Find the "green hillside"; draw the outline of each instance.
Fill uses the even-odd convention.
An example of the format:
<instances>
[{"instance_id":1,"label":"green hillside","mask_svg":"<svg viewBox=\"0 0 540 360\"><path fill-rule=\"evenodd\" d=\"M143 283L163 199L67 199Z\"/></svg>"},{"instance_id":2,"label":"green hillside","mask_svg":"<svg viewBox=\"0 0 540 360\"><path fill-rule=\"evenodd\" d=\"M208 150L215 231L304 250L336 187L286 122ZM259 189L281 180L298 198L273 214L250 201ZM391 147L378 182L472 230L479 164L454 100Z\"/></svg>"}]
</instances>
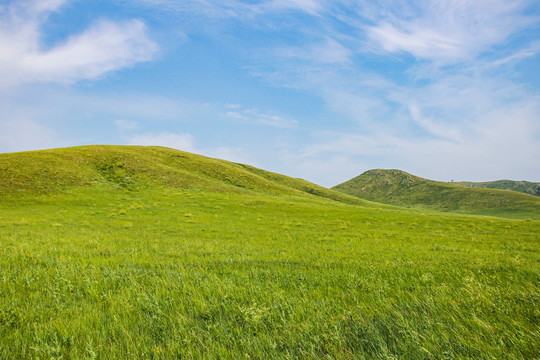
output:
<instances>
[{"instance_id":1,"label":"green hillside","mask_svg":"<svg viewBox=\"0 0 540 360\"><path fill-rule=\"evenodd\" d=\"M508 219L408 209L374 203L285 176L247 166L159 147L90 146L0 155L0 359L452 359L539 359L538 340L540 332L540 221Z\"/></svg>"},{"instance_id":2,"label":"green hillside","mask_svg":"<svg viewBox=\"0 0 540 360\"><path fill-rule=\"evenodd\" d=\"M482 182L454 182L454 184L463 185L463 186L479 188L485 188L505 190L510 190L536 196L540 196L540 183L524 181L502 180L496 180L498 181Z\"/></svg>"},{"instance_id":3,"label":"green hillside","mask_svg":"<svg viewBox=\"0 0 540 360\"><path fill-rule=\"evenodd\" d=\"M511 191L480 188L471 188L449 183L439 182L425 179L412 175L400 170L382 170L378 169L368 171L352 179L334 187L333 189L349 195L376 202L405 207L415 207L435 210L515 218L523 218L540 219L540 198Z\"/></svg>"},{"instance_id":4,"label":"green hillside","mask_svg":"<svg viewBox=\"0 0 540 360\"><path fill-rule=\"evenodd\" d=\"M191 189L232 193L242 193L259 192L277 195L292 195L325 198L345 203L370 205L368 202L301 180L243 165L162 147L121 146L94 145L59 149L1 154L0 159L0 193L26 192L33 193L47 193L67 191L82 187L113 187L133 191L159 186L180 189Z\"/></svg>"}]
</instances>

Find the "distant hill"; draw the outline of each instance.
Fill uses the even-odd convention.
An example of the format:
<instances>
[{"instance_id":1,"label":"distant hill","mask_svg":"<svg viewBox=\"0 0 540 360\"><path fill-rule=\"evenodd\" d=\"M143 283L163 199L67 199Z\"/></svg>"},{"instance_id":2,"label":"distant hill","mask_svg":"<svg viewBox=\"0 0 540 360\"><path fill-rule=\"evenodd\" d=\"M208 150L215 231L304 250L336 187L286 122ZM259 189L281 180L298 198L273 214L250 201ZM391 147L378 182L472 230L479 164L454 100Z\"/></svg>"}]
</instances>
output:
<instances>
[{"instance_id":1,"label":"distant hill","mask_svg":"<svg viewBox=\"0 0 540 360\"><path fill-rule=\"evenodd\" d=\"M454 182L454 184L461 185L469 187L481 188L485 188L505 190L510 190L536 196L540 196L540 183L524 181L502 180L496 180L498 181L482 182Z\"/></svg>"},{"instance_id":2,"label":"distant hill","mask_svg":"<svg viewBox=\"0 0 540 360\"><path fill-rule=\"evenodd\" d=\"M266 194L314 197L351 204L371 205L366 201L298 179L266 171L250 166L212 158L163 147L94 145L57 149L0 154L0 194L17 193L47 193L67 191L76 187L113 188L128 190L139 190L159 186L181 189L194 189L221 192L240 193L261 192Z\"/></svg>"},{"instance_id":3,"label":"distant hill","mask_svg":"<svg viewBox=\"0 0 540 360\"><path fill-rule=\"evenodd\" d=\"M492 189L467 187L450 183L439 182L425 179L415 176L400 170L384 170L378 169L368 171L350 180L336 186L332 189L367 200L405 207L414 207L434 210L507 217L526 218L540 219L540 198L525 194L512 191Z\"/></svg>"}]
</instances>

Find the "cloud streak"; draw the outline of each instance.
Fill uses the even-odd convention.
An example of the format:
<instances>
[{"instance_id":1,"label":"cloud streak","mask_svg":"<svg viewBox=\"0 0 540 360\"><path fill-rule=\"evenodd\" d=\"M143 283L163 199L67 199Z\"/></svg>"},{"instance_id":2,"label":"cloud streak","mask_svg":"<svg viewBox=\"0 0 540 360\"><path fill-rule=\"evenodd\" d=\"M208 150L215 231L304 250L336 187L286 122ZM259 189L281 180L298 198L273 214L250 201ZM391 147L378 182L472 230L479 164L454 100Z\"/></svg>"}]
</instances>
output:
<instances>
[{"instance_id":1,"label":"cloud streak","mask_svg":"<svg viewBox=\"0 0 540 360\"><path fill-rule=\"evenodd\" d=\"M296 120L288 119L281 116L266 113L262 113L257 109L247 109L238 104L229 104L225 106L226 111L220 114L221 117L234 121L242 122L248 124L252 124L263 125L272 127L285 129L290 128L294 128L298 125Z\"/></svg>"},{"instance_id":2,"label":"cloud streak","mask_svg":"<svg viewBox=\"0 0 540 360\"><path fill-rule=\"evenodd\" d=\"M269 0L251 3L235 0L220 0L216 1L196 0L138 0L139 3L167 9L170 11L204 14L212 17L249 18L270 13L278 13L286 11L300 11L311 15L315 15L324 10L324 3L320 0Z\"/></svg>"},{"instance_id":3,"label":"cloud streak","mask_svg":"<svg viewBox=\"0 0 540 360\"><path fill-rule=\"evenodd\" d=\"M532 2L519 0L510 2L503 0L477 0L473 1L421 0L403 3L390 0L384 0L375 5L366 1L359 1L357 16L348 14L339 14L340 18L356 28L365 32L370 49L384 53L407 53L421 60L436 61L442 65L470 60L495 45L502 43L514 34L538 23L538 16L525 14Z\"/></svg>"}]
</instances>

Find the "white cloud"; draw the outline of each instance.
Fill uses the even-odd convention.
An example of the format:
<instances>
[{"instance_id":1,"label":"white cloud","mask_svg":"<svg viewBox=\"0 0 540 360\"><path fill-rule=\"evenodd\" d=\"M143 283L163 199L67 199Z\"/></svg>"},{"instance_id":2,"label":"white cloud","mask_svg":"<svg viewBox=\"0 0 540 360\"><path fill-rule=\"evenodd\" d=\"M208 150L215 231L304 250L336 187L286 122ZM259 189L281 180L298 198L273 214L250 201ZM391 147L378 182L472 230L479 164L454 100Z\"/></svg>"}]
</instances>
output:
<instances>
[{"instance_id":1,"label":"white cloud","mask_svg":"<svg viewBox=\"0 0 540 360\"><path fill-rule=\"evenodd\" d=\"M64 4L67 0L24 0L20 3L27 4L31 4L26 9L29 13L33 13L37 15L42 13L56 10Z\"/></svg>"},{"instance_id":2,"label":"white cloud","mask_svg":"<svg viewBox=\"0 0 540 360\"><path fill-rule=\"evenodd\" d=\"M444 122L423 124L436 137L428 137L403 134L382 128L376 128L367 133L343 132L330 132L317 134L312 145L304 147L291 161L298 163L300 170L322 180L325 185L334 185L371 168L400 168L414 174L433 179L446 181L450 179L483 181L512 177L516 180L528 179L532 181L538 180L538 169L535 165L540 155L540 125L538 118L540 107L538 102L531 98L509 105L496 105L496 99L491 104L491 110L482 106L483 114L469 122L449 123ZM323 172L325 166L336 161L343 165L343 169L337 169L330 174Z\"/></svg>"},{"instance_id":3,"label":"white cloud","mask_svg":"<svg viewBox=\"0 0 540 360\"><path fill-rule=\"evenodd\" d=\"M51 82L70 83L86 79L96 79L111 71L122 69L138 62L150 60L155 56L158 46L146 35L146 26L138 20L119 22L102 20L80 34L73 35L60 44L48 49L41 44L42 35L40 28L48 13L59 8L66 1L27 1L17 5L11 4L0 16L0 86L10 86L22 83L43 82Z\"/></svg>"},{"instance_id":4,"label":"white cloud","mask_svg":"<svg viewBox=\"0 0 540 360\"><path fill-rule=\"evenodd\" d=\"M441 181L458 180L484 181L501 179L510 177L516 180L538 181L538 171L532 166L540 154L540 143L527 138L526 130L531 128L529 122L521 120L516 129L499 122L491 132L476 139L469 139L465 142L459 143L442 139L418 139L406 138L380 133L367 136L347 133L327 135L327 139L319 138L320 143L309 147L287 159L285 165L289 174L311 180L325 186L334 186L367 170L375 168L398 168L423 177Z\"/></svg>"},{"instance_id":5,"label":"white cloud","mask_svg":"<svg viewBox=\"0 0 540 360\"><path fill-rule=\"evenodd\" d=\"M525 1L490 0L470 1L431 0L412 3L401 13L397 11L389 11L384 7L375 15L371 15L375 24L366 27L369 40L386 52L407 52L420 59L434 60L443 63L468 60L489 49L492 45L501 43L514 33L525 28L538 21L535 17L523 15L523 11L529 3Z\"/></svg>"},{"instance_id":6,"label":"white cloud","mask_svg":"<svg viewBox=\"0 0 540 360\"><path fill-rule=\"evenodd\" d=\"M226 110L224 113L220 114L222 117L250 124L256 124L274 127L277 128L295 128L297 125L297 121L280 116L267 113L262 113L256 109L244 109L241 105L233 104L234 105L229 104L225 106Z\"/></svg>"},{"instance_id":7,"label":"white cloud","mask_svg":"<svg viewBox=\"0 0 540 360\"><path fill-rule=\"evenodd\" d=\"M283 10L298 10L312 15L316 15L325 8L321 2L322 1L314 0L273 0L263 4L259 6L264 10L272 10L276 11Z\"/></svg>"},{"instance_id":8,"label":"white cloud","mask_svg":"<svg viewBox=\"0 0 540 360\"><path fill-rule=\"evenodd\" d=\"M368 35L372 40L380 44L383 49L389 52L396 52L403 51L408 52L420 58L454 58L464 56L463 44L461 39L436 32L430 29L422 29L424 28L405 30L398 30L393 25L386 23L369 28Z\"/></svg>"},{"instance_id":9,"label":"white cloud","mask_svg":"<svg viewBox=\"0 0 540 360\"><path fill-rule=\"evenodd\" d=\"M439 119L435 119L427 117L422 114L422 111L418 105L412 102L409 106L409 110L410 118L419 126L425 130L430 134L441 139L460 142L463 138L460 129L454 126L446 124L441 121L436 121Z\"/></svg>"},{"instance_id":10,"label":"white cloud","mask_svg":"<svg viewBox=\"0 0 540 360\"><path fill-rule=\"evenodd\" d=\"M311 45L300 47L279 48L272 51L277 55L275 56L293 60L297 59L314 63L329 64L347 64L351 62L351 57L353 53L350 49L346 47L339 42L331 38L325 38L324 40Z\"/></svg>"},{"instance_id":11,"label":"white cloud","mask_svg":"<svg viewBox=\"0 0 540 360\"><path fill-rule=\"evenodd\" d=\"M486 64L480 64L483 66L496 67L509 64L510 63L516 63L524 59L537 55L540 51L540 41L534 41L525 48L518 51L506 57L490 62Z\"/></svg>"},{"instance_id":12,"label":"white cloud","mask_svg":"<svg viewBox=\"0 0 540 360\"><path fill-rule=\"evenodd\" d=\"M220 0L216 1L196 0L138 0L139 3L179 12L187 12L192 14L199 13L203 13L207 16L214 17L249 18L259 15L295 10L304 12L311 15L316 15L325 8L322 0L268 0L255 3L248 3L243 1L233 0Z\"/></svg>"},{"instance_id":13,"label":"white cloud","mask_svg":"<svg viewBox=\"0 0 540 360\"><path fill-rule=\"evenodd\" d=\"M412 87L370 77L366 79L346 80L336 77L331 85L317 88L318 82L307 77L304 85L317 92L334 111L351 122L328 127L326 131L313 133L309 142L302 145L295 151L290 151L284 159L284 168L290 174L311 180L326 186L333 186L371 168L399 168L417 175L437 180L492 180L506 178L539 180L539 168L535 165L540 154L540 96L530 89L505 78L477 72L476 76L465 76L458 74L446 74L421 86Z\"/></svg>"}]
</instances>

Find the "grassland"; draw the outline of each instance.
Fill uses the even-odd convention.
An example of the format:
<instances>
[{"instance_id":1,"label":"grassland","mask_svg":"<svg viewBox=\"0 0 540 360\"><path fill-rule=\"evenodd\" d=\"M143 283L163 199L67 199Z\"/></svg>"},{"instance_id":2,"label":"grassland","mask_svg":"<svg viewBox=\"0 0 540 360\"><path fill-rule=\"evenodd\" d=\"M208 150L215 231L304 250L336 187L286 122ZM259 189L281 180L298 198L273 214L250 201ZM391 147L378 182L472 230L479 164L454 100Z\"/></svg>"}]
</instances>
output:
<instances>
[{"instance_id":1,"label":"grassland","mask_svg":"<svg viewBox=\"0 0 540 360\"><path fill-rule=\"evenodd\" d=\"M0 206L0 358L5 359L184 359L325 359L533 359L539 357L540 311L540 222L447 214L394 208L350 199L306 182L239 165L159 148L92 147L28 153L0 155L2 174ZM170 155L181 155L183 164L198 163L189 167L170 160ZM246 179L226 175L238 170Z\"/></svg>"},{"instance_id":2,"label":"grassland","mask_svg":"<svg viewBox=\"0 0 540 360\"><path fill-rule=\"evenodd\" d=\"M466 186L468 187L485 188L516 191L531 195L540 196L540 183L524 181L504 180L496 180L498 181L480 182L454 182L454 184Z\"/></svg>"},{"instance_id":3,"label":"grassland","mask_svg":"<svg viewBox=\"0 0 540 360\"><path fill-rule=\"evenodd\" d=\"M466 187L458 184L440 182L424 179L399 170L387 170L375 169L366 172L331 189L363 199L396 206L416 208L427 210L454 212L465 214L470 214L494 216L508 218L540 220L540 198L535 196L513 191L496 189Z\"/></svg>"}]
</instances>

